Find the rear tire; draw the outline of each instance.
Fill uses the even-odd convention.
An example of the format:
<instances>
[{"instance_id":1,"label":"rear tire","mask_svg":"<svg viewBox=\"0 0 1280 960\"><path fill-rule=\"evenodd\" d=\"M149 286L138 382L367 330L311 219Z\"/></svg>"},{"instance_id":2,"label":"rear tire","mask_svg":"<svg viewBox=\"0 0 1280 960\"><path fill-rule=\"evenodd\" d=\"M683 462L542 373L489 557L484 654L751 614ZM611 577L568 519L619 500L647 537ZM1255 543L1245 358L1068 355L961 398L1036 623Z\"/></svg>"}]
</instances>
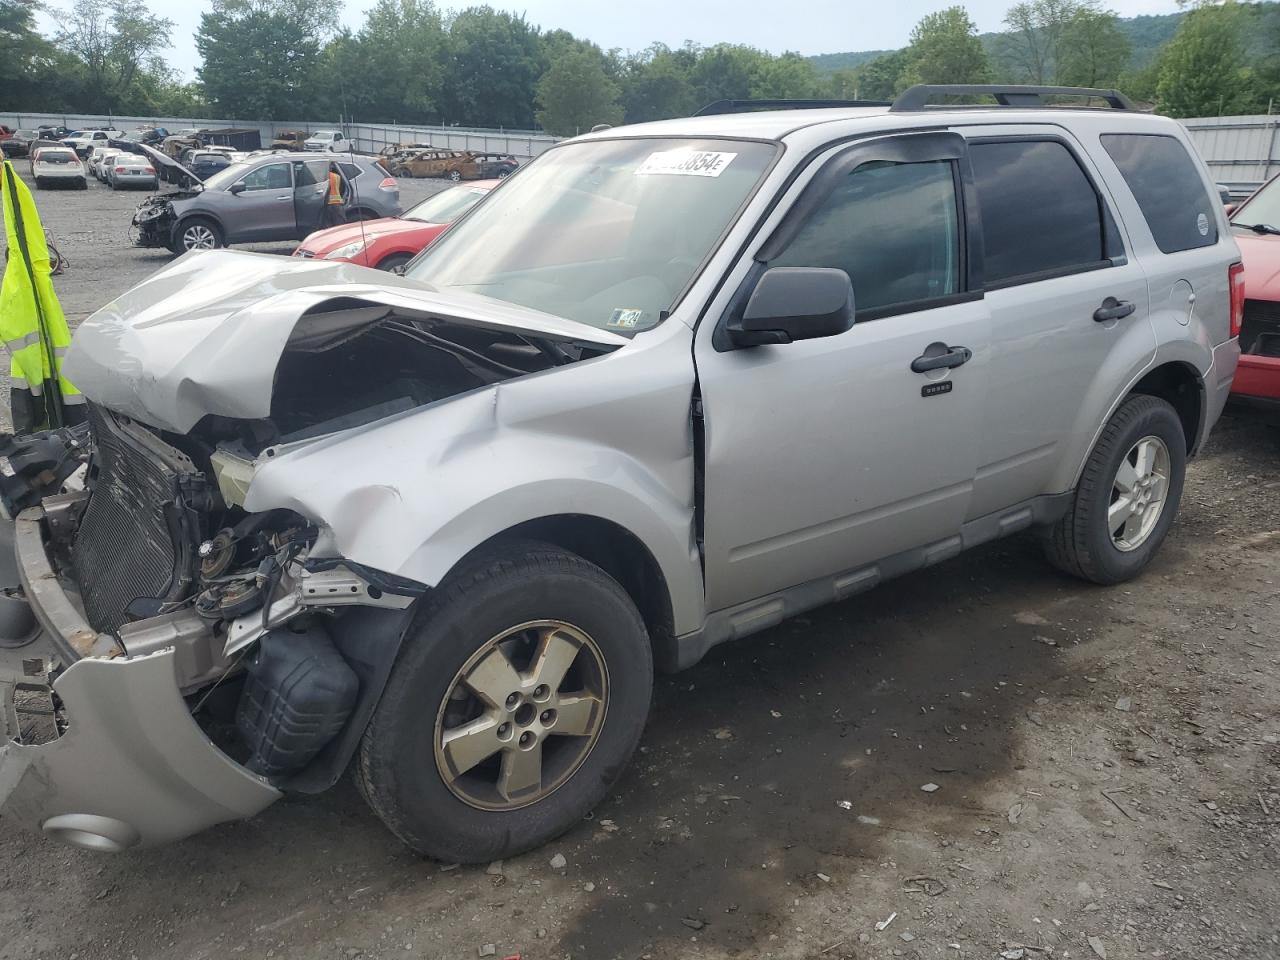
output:
<instances>
[{"instance_id":1,"label":"rear tire","mask_svg":"<svg viewBox=\"0 0 1280 960\"><path fill-rule=\"evenodd\" d=\"M462 178L460 171L456 170L451 170L448 174L448 178L453 182L460 182Z\"/></svg>"},{"instance_id":2,"label":"rear tire","mask_svg":"<svg viewBox=\"0 0 1280 960\"><path fill-rule=\"evenodd\" d=\"M1161 545L1178 512L1185 476L1187 443L1179 417L1169 402L1154 396L1134 395L1125 400L1107 423L1086 463L1067 514L1049 529L1045 542L1046 557L1055 567L1071 575L1106 586L1130 580L1142 572ZM1153 465L1143 481L1145 461Z\"/></svg>"},{"instance_id":3,"label":"rear tire","mask_svg":"<svg viewBox=\"0 0 1280 960\"><path fill-rule=\"evenodd\" d=\"M604 796L621 773L639 741L649 709L653 675L650 645L643 621L622 587L595 565L550 545L521 541L479 555L435 588L405 641L390 680L361 743L355 779L371 808L395 835L416 852L447 862L482 862L511 856L545 843L578 823ZM476 735L457 736L463 727L473 728Z\"/></svg>"}]
</instances>

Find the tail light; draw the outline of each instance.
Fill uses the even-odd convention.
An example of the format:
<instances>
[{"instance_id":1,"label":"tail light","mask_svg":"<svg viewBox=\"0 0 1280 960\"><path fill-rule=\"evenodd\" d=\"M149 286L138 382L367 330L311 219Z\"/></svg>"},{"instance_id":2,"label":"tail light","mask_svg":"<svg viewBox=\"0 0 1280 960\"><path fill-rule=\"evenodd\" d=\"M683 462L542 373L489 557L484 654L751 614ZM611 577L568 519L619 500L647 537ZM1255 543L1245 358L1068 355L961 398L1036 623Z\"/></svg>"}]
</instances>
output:
<instances>
[{"instance_id":1,"label":"tail light","mask_svg":"<svg viewBox=\"0 0 1280 960\"><path fill-rule=\"evenodd\" d=\"M398 189L398 185L395 179L389 176L383 178L381 182L379 183L378 188L384 190L394 190Z\"/></svg>"},{"instance_id":2,"label":"tail light","mask_svg":"<svg viewBox=\"0 0 1280 960\"><path fill-rule=\"evenodd\" d=\"M122 173L126 172L126 167L122 166L116 166L113 171L117 173Z\"/></svg>"},{"instance_id":3,"label":"tail light","mask_svg":"<svg viewBox=\"0 0 1280 960\"><path fill-rule=\"evenodd\" d=\"M144 172L148 174L154 174L155 172L154 168L150 166L143 167Z\"/></svg>"},{"instance_id":4,"label":"tail light","mask_svg":"<svg viewBox=\"0 0 1280 960\"><path fill-rule=\"evenodd\" d=\"M1244 265L1240 263L1233 263L1229 269L1230 305L1230 337L1239 337L1243 323L1245 303L1245 292Z\"/></svg>"}]
</instances>

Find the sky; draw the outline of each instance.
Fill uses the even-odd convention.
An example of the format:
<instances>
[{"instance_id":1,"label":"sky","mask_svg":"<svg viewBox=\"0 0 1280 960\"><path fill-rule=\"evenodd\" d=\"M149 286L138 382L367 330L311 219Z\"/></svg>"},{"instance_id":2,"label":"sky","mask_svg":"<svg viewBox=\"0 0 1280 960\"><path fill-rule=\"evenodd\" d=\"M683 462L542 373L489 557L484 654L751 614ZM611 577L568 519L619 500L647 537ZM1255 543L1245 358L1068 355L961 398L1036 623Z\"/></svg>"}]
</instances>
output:
<instances>
[{"instance_id":1,"label":"sky","mask_svg":"<svg viewBox=\"0 0 1280 960\"><path fill-rule=\"evenodd\" d=\"M737 0L646 0L642 3L620 3L609 0L487 0L491 7L523 12L529 21L548 29L563 28L606 49L640 50L657 40L675 48L689 39L704 46L722 42L746 44L775 53L791 50L806 54L894 48L904 46L915 23L925 15L951 5L947 0L777 0L766 3ZM211 9L210 0L145 0L153 11L174 20L173 43L166 55L173 67L191 78L197 59L193 36L202 13ZM1016 0L970 0L964 3L980 32L1000 30L1006 9ZM1177 0L1111 0L1104 4L1124 17L1177 11ZM373 0L347 0L342 18L347 25L357 30ZM48 33L56 29L57 10L70 6L70 0L49 0L41 25ZM439 0L443 9L481 4L484 0Z\"/></svg>"}]
</instances>

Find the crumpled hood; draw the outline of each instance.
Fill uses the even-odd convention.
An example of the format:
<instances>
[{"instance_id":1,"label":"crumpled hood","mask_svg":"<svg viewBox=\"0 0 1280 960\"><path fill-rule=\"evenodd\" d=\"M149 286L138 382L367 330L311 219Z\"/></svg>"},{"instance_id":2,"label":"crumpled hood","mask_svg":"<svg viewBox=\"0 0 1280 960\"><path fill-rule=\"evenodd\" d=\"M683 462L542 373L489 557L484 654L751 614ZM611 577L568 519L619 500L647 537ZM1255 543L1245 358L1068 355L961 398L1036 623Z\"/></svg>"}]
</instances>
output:
<instances>
[{"instance_id":1,"label":"crumpled hood","mask_svg":"<svg viewBox=\"0 0 1280 960\"><path fill-rule=\"evenodd\" d=\"M473 294L440 291L425 284L357 265L234 251L189 252L89 317L76 332L62 371L89 400L159 428L186 434L206 414L252 419L269 417L276 366L289 341L327 338L375 321L389 310L412 319L437 319L483 328L537 336L553 341L616 348L629 342L621 336L558 317Z\"/></svg>"}]
</instances>

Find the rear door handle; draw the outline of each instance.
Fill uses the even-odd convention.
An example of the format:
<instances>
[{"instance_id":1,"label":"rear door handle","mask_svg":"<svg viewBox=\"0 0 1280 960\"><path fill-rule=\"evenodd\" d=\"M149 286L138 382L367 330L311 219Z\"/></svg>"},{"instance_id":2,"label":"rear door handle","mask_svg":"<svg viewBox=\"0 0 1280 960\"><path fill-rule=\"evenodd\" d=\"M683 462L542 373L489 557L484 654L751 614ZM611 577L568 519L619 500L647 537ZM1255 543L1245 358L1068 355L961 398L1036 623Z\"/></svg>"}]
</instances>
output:
<instances>
[{"instance_id":1,"label":"rear door handle","mask_svg":"<svg viewBox=\"0 0 1280 960\"><path fill-rule=\"evenodd\" d=\"M912 361L910 368L913 372L922 373L937 369L958 367L972 358L972 352L969 348L961 346L952 347L942 342L935 342L928 345L923 354Z\"/></svg>"},{"instance_id":2,"label":"rear door handle","mask_svg":"<svg viewBox=\"0 0 1280 960\"><path fill-rule=\"evenodd\" d=\"M1092 318L1097 322L1106 322L1121 319L1130 315L1135 311L1136 307L1134 303L1129 301L1118 300L1114 297L1108 296L1094 313Z\"/></svg>"}]
</instances>

